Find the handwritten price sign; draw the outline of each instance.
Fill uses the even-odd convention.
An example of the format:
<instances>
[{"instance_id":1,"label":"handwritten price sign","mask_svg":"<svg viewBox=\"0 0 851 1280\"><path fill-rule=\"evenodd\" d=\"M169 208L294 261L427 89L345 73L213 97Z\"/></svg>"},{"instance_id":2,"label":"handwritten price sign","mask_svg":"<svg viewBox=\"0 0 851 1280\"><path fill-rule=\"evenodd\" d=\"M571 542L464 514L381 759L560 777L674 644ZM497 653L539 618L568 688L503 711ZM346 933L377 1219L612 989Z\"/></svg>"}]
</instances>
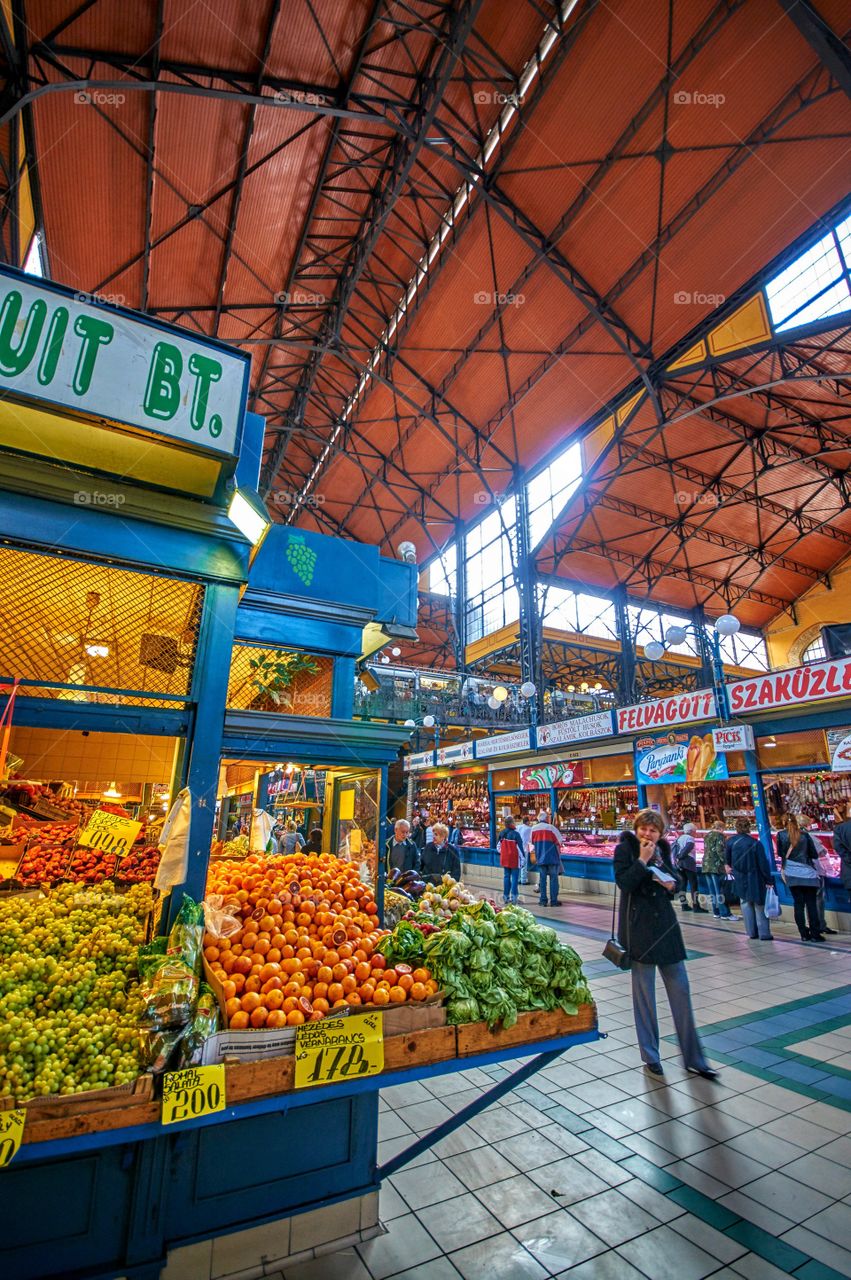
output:
<instances>
[{"instance_id":1,"label":"handwritten price sign","mask_svg":"<svg viewBox=\"0 0 851 1280\"><path fill-rule=\"evenodd\" d=\"M226 1105L225 1082L225 1068L223 1064L216 1064L164 1074L161 1121L165 1125L185 1121L224 1110Z\"/></svg>"},{"instance_id":2,"label":"handwritten price sign","mask_svg":"<svg viewBox=\"0 0 851 1280\"><path fill-rule=\"evenodd\" d=\"M104 810L96 810L91 816L88 824L78 837L78 844L84 846L102 850L107 853L122 857L128 854L142 827L142 823Z\"/></svg>"},{"instance_id":3,"label":"handwritten price sign","mask_svg":"<svg viewBox=\"0 0 851 1280\"><path fill-rule=\"evenodd\" d=\"M0 1169L9 1164L17 1152L21 1143L25 1125L26 1113L24 1108L0 1112Z\"/></svg>"},{"instance_id":4,"label":"handwritten price sign","mask_svg":"<svg viewBox=\"0 0 851 1280\"><path fill-rule=\"evenodd\" d=\"M305 1024L297 1028L295 1059L295 1087L300 1088L355 1079L378 1073L383 1069L383 1025L380 1013L369 1013Z\"/></svg>"}]
</instances>

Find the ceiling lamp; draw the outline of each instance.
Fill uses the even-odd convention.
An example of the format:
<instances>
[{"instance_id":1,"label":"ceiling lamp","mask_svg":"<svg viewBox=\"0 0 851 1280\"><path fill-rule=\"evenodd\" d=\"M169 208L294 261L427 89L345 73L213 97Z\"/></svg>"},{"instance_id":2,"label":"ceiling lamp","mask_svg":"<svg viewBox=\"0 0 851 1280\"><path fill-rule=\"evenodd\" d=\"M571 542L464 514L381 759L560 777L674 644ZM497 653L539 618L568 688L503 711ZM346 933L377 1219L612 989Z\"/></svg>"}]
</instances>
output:
<instances>
[{"instance_id":1,"label":"ceiling lamp","mask_svg":"<svg viewBox=\"0 0 851 1280\"><path fill-rule=\"evenodd\" d=\"M508 691L504 686L498 685L492 690L492 696L496 699L498 703L502 703L506 701L508 697Z\"/></svg>"},{"instance_id":2,"label":"ceiling lamp","mask_svg":"<svg viewBox=\"0 0 851 1280\"><path fill-rule=\"evenodd\" d=\"M593 687L595 692L598 692L602 691L602 684L598 680Z\"/></svg>"},{"instance_id":3,"label":"ceiling lamp","mask_svg":"<svg viewBox=\"0 0 851 1280\"><path fill-rule=\"evenodd\" d=\"M687 633L686 628L676 625L669 627L665 633L665 643L670 646L683 644L686 638Z\"/></svg>"},{"instance_id":4,"label":"ceiling lamp","mask_svg":"<svg viewBox=\"0 0 851 1280\"><path fill-rule=\"evenodd\" d=\"M85 645L85 652L89 657L96 658L104 658L110 655L108 646L103 644L92 643Z\"/></svg>"},{"instance_id":5,"label":"ceiling lamp","mask_svg":"<svg viewBox=\"0 0 851 1280\"><path fill-rule=\"evenodd\" d=\"M435 725L435 717L432 715L427 715L423 717L423 726L426 728L433 728Z\"/></svg>"},{"instance_id":6,"label":"ceiling lamp","mask_svg":"<svg viewBox=\"0 0 851 1280\"><path fill-rule=\"evenodd\" d=\"M254 490L243 488L236 488L233 493L228 508L228 517L252 546L252 555L256 553L271 526L271 521L262 499Z\"/></svg>"},{"instance_id":7,"label":"ceiling lamp","mask_svg":"<svg viewBox=\"0 0 851 1280\"><path fill-rule=\"evenodd\" d=\"M527 681L520 685L520 692L521 696L528 700L536 696L537 690L533 681Z\"/></svg>"},{"instance_id":8,"label":"ceiling lamp","mask_svg":"<svg viewBox=\"0 0 851 1280\"><path fill-rule=\"evenodd\" d=\"M401 651L400 647L396 646L391 649L392 656L397 658L401 656Z\"/></svg>"},{"instance_id":9,"label":"ceiling lamp","mask_svg":"<svg viewBox=\"0 0 851 1280\"><path fill-rule=\"evenodd\" d=\"M490 709L495 711L500 708L500 703L493 694L487 700L487 704Z\"/></svg>"},{"instance_id":10,"label":"ceiling lamp","mask_svg":"<svg viewBox=\"0 0 851 1280\"><path fill-rule=\"evenodd\" d=\"M416 723L413 719L409 719L404 722L404 727L409 728L416 728Z\"/></svg>"},{"instance_id":11,"label":"ceiling lamp","mask_svg":"<svg viewBox=\"0 0 851 1280\"><path fill-rule=\"evenodd\" d=\"M102 797L105 799L119 799L122 797L122 793L117 789L116 782L112 781L107 789L102 792Z\"/></svg>"},{"instance_id":12,"label":"ceiling lamp","mask_svg":"<svg viewBox=\"0 0 851 1280\"><path fill-rule=\"evenodd\" d=\"M657 661L663 657L665 650L664 644L660 641L653 640L647 643L644 647L644 654L647 659L652 662Z\"/></svg>"},{"instance_id":13,"label":"ceiling lamp","mask_svg":"<svg viewBox=\"0 0 851 1280\"><path fill-rule=\"evenodd\" d=\"M575 692L575 685L571 684L569 684L567 688L569 693L571 693L571 694Z\"/></svg>"},{"instance_id":14,"label":"ceiling lamp","mask_svg":"<svg viewBox=\"0 0 851 1280\"><path fill-rule=\"evenodd\" d=\"M764 747L770 749L776 748L777 746L776 738L772 735L770 738L766 739L762 745Z\"/></svg>"},{"instance_id":15,"label":"ceiling lamp","mask_svg":"<svg viewBox=\"0 0 851 1280\"><path fill-rule=\"evenodd\" d=\"M580 686L580 691L584 693L588 691L589 687L587 682L583 681Z\"/></svg>"},{"instance_id":16,"label":"ceiling lamp","mask_svg":"<svg viewBox=\"0 0 851 1280\"><path fill-rule=\"evenodd\" d=\"M731 636L737 634L741 628L741 624L738 618L731 614L725 614L718 618L714 624L715 629L721 636Z\"/></svg>"}]
</instances>

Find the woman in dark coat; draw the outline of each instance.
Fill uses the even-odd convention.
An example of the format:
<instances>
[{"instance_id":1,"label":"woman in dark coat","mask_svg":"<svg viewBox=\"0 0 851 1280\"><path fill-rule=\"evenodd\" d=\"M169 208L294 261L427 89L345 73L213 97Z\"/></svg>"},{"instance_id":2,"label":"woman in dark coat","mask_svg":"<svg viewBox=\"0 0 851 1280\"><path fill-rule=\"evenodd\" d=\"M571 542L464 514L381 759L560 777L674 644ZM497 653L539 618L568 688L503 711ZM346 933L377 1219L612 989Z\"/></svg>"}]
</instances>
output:
<instances>
[{"instance_id":1,"label":"woman in dark coat","mask_svg":"<svg viewBox=\"0 0 851 1280\"><path fill-rule=\"evenodd\" d=\"M433 840L426 845L422 855L421 874L426 883L439 884L445 874L449 874L457 882L461 877L461 863L457 847L448 842L448 828L443 823L435 823L433 827Z\"/></svg>"},{"instance_id":2,"label":"woman in dark coat","mask_svg":"<svg viewBox=\"0 0 851 1280\"><path fill-rule=\"evenodd\" d=\"M770 929L770 924L764 910L766 890L774 884L772 872L766 852L760 841L750 834L750 822L746 817L736 819L736 834L727 841L725 854L727 863L731 868L735 878L735 893L740 898L744 923L749 939L773 940Z\"/></svg>"},{"instance_id":3,"label":"woman in dark coat","mask_svg":"<svg viewBox=\"0 0 851 1280\"><path fill-rule=\"evenodd\" d=\"M646 1070L657 1077L664 1074L659 1055L659 1034L656 1007L656 968L660 971L666 989L685 1066L690 1071L711 1080L719 1075L707 1063L695 1024L685 963L686 951L672 903L679 881L672 864L669 845L662 837L664 826L660 815L652 810L643 810L635 817L634 832L624 832L615 850L614 861L616 883L621 892L619 939L631 962L633 1006L639 1049Z\"/></svg>"}]
</instances>

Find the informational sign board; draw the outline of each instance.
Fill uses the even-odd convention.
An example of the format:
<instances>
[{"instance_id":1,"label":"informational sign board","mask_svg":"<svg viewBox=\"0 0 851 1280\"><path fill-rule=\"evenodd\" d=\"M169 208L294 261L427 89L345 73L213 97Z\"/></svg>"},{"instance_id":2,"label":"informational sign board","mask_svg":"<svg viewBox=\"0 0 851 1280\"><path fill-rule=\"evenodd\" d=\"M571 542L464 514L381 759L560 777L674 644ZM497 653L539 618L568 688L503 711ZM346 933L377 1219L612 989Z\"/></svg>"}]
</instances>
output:
<instances>
[{"instance_id":1,"label":"informational sign board","mask_svg":"<svg viewBox=\"0 0 851 1280\"><path fill-rule=\"evenodd\" d=\"M713 729L713 740L716 752L723 753L751 751L755 749L754 731L751 725L739 724L741 725L726 725Z\"/></svg>"},{"instance_id":2,"label":"informational sign board","mask_svg":"<svg viewBox=\"0 0 851 1280\"><path fill-rule=\"evenodd\" d=\"M161 1121L163 1125L178 1123L224 1110L226 1105L225 1068L223 1064L189 1068L165 1074L163 1078L163 1087Z\"/></svg>"},{"instance_id":3,"label":"informational sign board","mask_svg":"<svg viewBox=\"0 0 851 1280\"><path fill-rule=\"evenodd\" d=\"M404 758L404 767L405 771L417 771L433 767L434 763L434 751L425 751L423 752L410 754Z\"/></svg>"},{"instance_id":4,"label":"informational sign board","mask_svg":"<svg viewBox=\"0 0 851 1280\"><path fill-rule=\"evenodd\" d=\"M767 673L762 676L732 682L726 686L732 715L748 711L758 711L778 707L804 704L825 699L851 696L851 658L842 658L824 662L810 664L789 670Z\"/></svg>"},{"instance_id":5,"label":"informational sign board","mask_svg":"<svg viewBox=\"0 0 851 1280\"><path fill-rule=\"evenodd\" d=\"M704 689L691 693L678 694L662 699L620 708L615 711L617 734L637 732L679 724L716 718L718 714L715 695L711 689Z\"/></svg>"},{"instance_id":6,"label":"informational sign board","mask_svg":"<svg viewBox=\"0 0 851 1280\"><path fill-rule=\"evenodd\" d=\"M439 748L436 753L436 764L440 766L452 763L472 760L474 756L474 744L471 740Z\"/></svg>"},{"instance_id":7,"label":"informational sign board","mask_svg":"<svg viewBox=\"0 0 851 1280\"><path fill-rule=\"evenodd\" d=\"M141 822L103 810L95 810L91 816L86 827L78 836L78 843L83 846L94 848L122 857L128 854L142 827Z\"/></svg>"},{"instance_id":8,"label":"informational sign board","mask_svg":"<svg viewBox=\"0 0 851 1280\"><path fill-rule=\"evenodd\" d=\"M141 429L197 449L231 457L239 452L239 434L246 400L250 362L242 352L227 349L123 311L96 296L55 290L45 283L0 269L0 390L29 401L55 405L69 413Z\"/></svg>"},{"instance_id":9,"label":"informational sign board","mask_svg":"<svg viewBox=\"0 0 851 1280\"><path fill-rule=\"evenodd\" d=\"M537 729L537 739L538 747L546 747L609 736L613 735L613 716L611 711L602 711L554 723L539 725Z\"/></svg>"},{"instance_id":10,"label":"informational sign board","mask_svg":"<svg viewBox=\"0 0 851 1280\"><path fill-rule=\"evenodd\" d=\"M295 1088L301 1088L353 1080L379 1073L383 1068L383 1020L379 1011L365 1014L351 1015L343 1020L333 1019L305 1024L297 1028L295 1055Z\"/></svg>"},{"instance_id":11,"label":"informational sign board","mask_svg":"<svg viewBox=\"0 0 851 1280\"><path fill-rule=\"evenodd\" d=\"M475 754L477 759L487 758L530 749L531 743L530 731L526 729L477 740L475 744Z\"/></svg>"},{"instance_id":12,"label":"informational sign board","mask_svg":"<svg viewBox=\"0 0 851 1280\"><path fill-rule=\"evenodd\" d=\"M355 792L353 788L340 791L339 800L339 811L338 816L340 821L349 821L354 819Z\"/></svg>"},{"instance_id":13,"label":"informational sign board","mask_svg":"<svg viewBox=\"0 0 851 1280\"><path fill-rule=\"evenodd\" d=\"M702 734L681 730L673 730L666 733L646 735L635 742L635 768L637 782L646 785L689 783L726 780L729 776L726 755L716 753L712 731Z\"/></svg>"},{"instance_id":14,"label":"informational sign board","mask_svg":"<svg viewBox=\"0 0 851 1280\"><path fill-rule=\"evenodd\" d=\"M582 761L571 762L562 761L525 767L520 770L520 785L523 790L547 790L552 787L564 788L574 786L581 786L584 782L584 766Z\"/></svg>"},{"instance_id":15,"label":"informational sign board","mask_svg":"<svg viewBox=\"0 0 851 1280\"><path fill-rule=\"evenodd\" d=\"M828 749L832 772L851 772L851 727L846 726L827 730Z\"/></svg>"}]
</instances>

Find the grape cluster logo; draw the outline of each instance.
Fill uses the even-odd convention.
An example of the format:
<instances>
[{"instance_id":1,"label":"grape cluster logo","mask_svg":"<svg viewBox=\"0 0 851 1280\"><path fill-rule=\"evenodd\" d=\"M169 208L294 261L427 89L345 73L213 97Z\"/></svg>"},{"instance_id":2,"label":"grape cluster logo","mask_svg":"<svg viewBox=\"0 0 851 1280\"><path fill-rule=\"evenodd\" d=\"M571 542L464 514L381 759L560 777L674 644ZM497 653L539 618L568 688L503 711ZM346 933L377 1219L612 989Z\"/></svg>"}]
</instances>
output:
<instances>
[{"instance_id":1,"label":"grape cluster logo","mask_svg":"<svg viewBox=\"0 0 851 1280\"><path fill-rule=\"evenodd\" d=\"M312 583L317 554L305 544L303 537L296 535L290 535L287 545L286 557L296 575L305 586L309 587Z\"/></svg>"}]
</instances>

